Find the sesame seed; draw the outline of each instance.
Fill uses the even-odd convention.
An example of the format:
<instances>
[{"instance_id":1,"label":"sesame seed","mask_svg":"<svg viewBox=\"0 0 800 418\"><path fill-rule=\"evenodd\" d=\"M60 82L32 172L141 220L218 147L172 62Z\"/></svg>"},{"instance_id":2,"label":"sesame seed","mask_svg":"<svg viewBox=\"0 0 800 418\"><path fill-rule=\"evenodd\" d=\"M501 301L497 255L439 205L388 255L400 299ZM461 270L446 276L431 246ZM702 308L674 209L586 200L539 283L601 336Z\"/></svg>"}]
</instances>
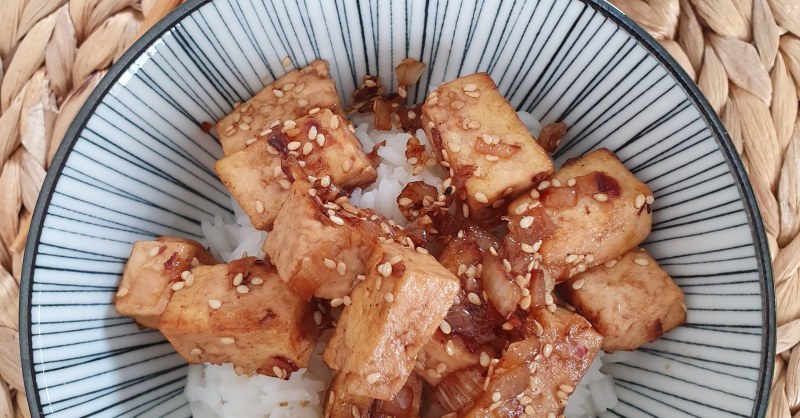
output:
<instances>
[{"instance_id":1,"label":"sesame seed","mask_svg":"<svg viewBox=\"0 0 800 418\"><path fill-rule=\"evenodd\" d=\"M353 405L351 407L351 416L354 418L361 418L361 414L360 410L357 406Z\"/></svg>"},{"instance_id":2,"label":"sesame seed","mask_svg":"<svg viewBox=\"0 0 800 418\"><path fill-rule=\"evenodd\" d=\"M552 186L556 187L560 187L562 186L561 182L557 179L553 179L552 182Z\"/></svg>"},{"instance_id":3,"label":"sesame seed","mask_svg":"<svg viewBox=\"0 0 800 418\"><path fill-rule=\"evenodd\" d=\"M123 297L129 294L129 288L125 287L121 287L116 294L117 297Z\"/></svg>"},{"instance_id":4,"label":"sesame seed","mask_svg":"<svg viewBox=\"0 0 800 418\"><path fill-rule=\"evenodd\" d=\"M556 414L554 412L550 412L547 417L548 418L556 418Z\"/></svg>"},{"instance_id":5,"label":"sesame seed","mask_svg":"<svg viewBox=\"0 0 800 418\"><path fill-rule=\"evenodd\" d=\"M183 271L180 276L182 280L185 280L190 276L191 272L187 270L188 271Z\"/></svg>"},{"instance_id":6,"label":"sesame seed","mask_svg":"<svg viewBox=\"0 0 800 418\"><path fill-rule=\"evenodd\" d=\"M178 281L178 282L173 283L171 287L173 291L177 291L182 290L185 286L186 285L185 281Z\"/></svg>"},{"instance_id":7,"label":"sesame seed","mask_svg":"<svg viewBox=\"0 0 800 418\"><path fill-rule=\"evenodd\" d=\"M243 116L242 119L243 122L250 124L253 120L252 116Z\"/></svg>"},{"instance_id":8,"label":"sesame seed","mask_svg":"<svg viewBox=\"0 0 800 418\"><path fill-rule=\"evenodd\" d=\"M480 192L476 192L474 195L474 199L479 202L482 203L488 203L488 198L484 193Z\"/></svg>"},{"instance_id":9,"label":"sesame seed","mask_svg":"<svg viewBox=\"0 0 800 418\"><path fill-rule=\"evenodd\" d=\"M307 135L307 136L309 140L313 140L315 139L317 134L317 127L312 125L311 128L309 128Z\"/></svg>"},{"instance_id":10,"label":"sesame seed","mask_svg":"<svg viewBox=\"0 0 800 418\"><path fill-rule=\"evenodd\" d=\"M548 292L548 293L545 294L545 304L548 305L552 305L554 304L554 300L552 294Z\"/></svg>"},{"instance_id":11,"label":"sesame seed","mask_svg":"<svg viewBox=\"0 0 800 418\"><path fill-rule=\"evenodd\" d=\"M578 256L574 254L570 254L566 256L564 260L566 263L571 264L577 261L578 260Z\"/></svg>"},{"instance_id":12,"label":"sesame seed","mask_svg":"<svg viewBox=\"0 0 800 418\"><path fill-rule=\"evenodd\" d=\"M537 199L540 197L540 193L536 189L532 189L529 194L529 196L533 199Z\"/></svg>"},{"instance_id":13,"label":"sesame seed","mask_svg":"<svg viewBox=\"0 0 800 418\"><path fill-rule=\"evenodd\" d=\"M347 267L346 264L340 261L337 265L336 268L337 271L340 276L344 276L346 272Z\"/></svg>"},{"instance_id":14,"label":"sesame seed","mask_svg":"<svg viewBox=\"0 0 800 418\"><path fill-rule=\"evenodd\" d=\"M209 299L208 302L209 306L213 309L218 309L221 307L221 303L219 300L213 299Z\"/></svg>"},{"instance_id":15,"label":"sesame seed","mask_svg":"<svg viewBox=\"0 0 800 418\"><path fill-rule=\"evenodd\" d=\"M543 349L543 355L547 358L551 355L553 351L553 347L552 345L548 343L547 345L546 343Z\"/></svg>"},{"instance_id":16,"label":"sesame seed","mask_svg":"<svg viewBox=\"0 0 800 418\"><path fill-rule=\"evenodd\" d=\"M387 303L391 303L394 301L394 297L393 293L389 292L388 292L384 294L384 299Z\"/></svg>"},{"instance_id":17,"label":"sesame seed","mask_svg":"<svg viewBox=\"0 0 800 418\"><path fill-rule=\"evenodd\" d=\"M399 263L401 260L402 262L403 256L400 254L398 254L394 256L388 261L393 265Z\"/></svg>"},{"instance_id":18,"label":"sesame seed","mask_svg":"<svg viewBox=\"0 0 800 418\"><path fill-rule=\"evenodd\" d=\"M243 294L244 294L248 293L250 289L245 285L238 285L236 289L238 293Z\"/></svg>"},{"instance_id":19,"label":"sesame seed","mask_svg":"<svg viewBox=\"0 0 800 418\"><path fill-rule=\"evenodd\" d=\"M523 252L531 254L536 253L536 251L533 246L525 243L522 243L520 246Z\"/></svg>"},{"instance_id":20,"label":"sesame seed","mask_svg":"<svg viewBox=\"0 0 800 418\"><path fill-rule=\"evenodd\" d=\"M356 277L357 280L362 281L366 280L366 275L362 274L358 274Z\"/></svg>"},{"instance_id":21,"label":"sesame seed","mask_svg":"<svg viewBox=\"0 0 800 418\"><path fill-rule=\"evenodd\" d=\"M382 276L378 276L376 279L375 288L377 291L380 291L382 286L383 281L383 277Z\"/></svg>"},{"instance_id":22,"label":"sesame seed","mask_svg":"<svg viewBox=\"0 0 800 418\"><path fill-rule=\"evenodd\" d=\"M618 260L616 259L611 259L604 263L604 266L608 268L612 268L616 265Z\"/></svg>"},{"instance_id":23,"label":"sesame seed","mask_svg":"<svg viewBox=\"0 0 800 418\"><path fill-rule=\"evenodd\" d=\"M254 285L260 285L264 283L264 281L262 278L258 277L253 277L250 282Z\"/></svg>"},{"instance_id":24,"label":"sesame seed","mask_svg":"<svg viewBox=\"0 0 800 418\"><path fill-rule=\"evenodd\" d=\"M507 272L510 272L512 267L509 261L509 260L504 258L502 261L503 267Z\"/></svg>"},{"instance_id":25,"label":"sesame seed","mask_svg":"<svg viewBox=\"0 0 800 418\"><path fill-rule=\"evenodd\" d=\"M467 296L468 301L473 304L476 305L480 305L483 303L482 302L480 298L476 293L472 292L470 292Z\"/></svg>"},{"instance_id":26,"label":"sesame seed","mask_svg":"<svg viewBox=\"0 0 800 418\"><path fill-rule=\"evenodd\" d=\"M342 225L344 225L344 221L343 219L339 217L334 215L335 216L330 216L329 219L334 223L341 226Z\"/></svg>"},{"instance_id":27,"label":"sesame seed","mask_svg":"<svg viewBox=\"0 0 800 418\"><path fill-rule=\"evenodd\" d=\"M224 345L231 345L235 343L235 339L230 337L222 337L221 339L220 337L220 342Z\"/></svg>"},{"instance_id":28,"label":"sesame seed","mask_svg":"<svg viewBox=\"0 0 800 418\"><path fill-rule=\"evenodd\" d=\"M278 89L273 89L272 91L275 96L279 98L284 97L284 92Z\"/></svg>"},{"instance_id":29,"label":"sesame seed","mask_svg":"<svg viewBox=\"0 0 800 418\"><path fill-rule=\"evenodd\" d=\"M373 80L368 78L364 81L364 85L367 87L374 87L378 84Z\"/></svg>"},{"instance_id":30,"label":"sesame seed","mask_svg":"<svg viewBox=\"0 0 800 418\"><path fill-rule=\"evenodd\" d=\"M478 129L482 126L481 125L478 121L471 120L473 121L468 122L466 126L468 130L469 129Z\"/></svg>"},{"instance_id":31,"label":"sesame seed","mask_svg":"<svg viewBox=\"0 0 800 418\"><path fill-rule=\"evenodd\" d=\"M244 277L242 273L240 272L235 275L232 281L232 282L234 286L238 286L242 284Z\"/></svg>"},{"instance_id":32,"label":"sesame seed","mask_svg":"<svg viewBox=\"0 0 800 418\"><path fill-rule=\"evenodd\" d=\"M322 187L326 187L330 186L331 182L331 178L329 175L325 175L320 179L320 183Z\"/></svg>"},{"instance_id":33,"label":"sesame seed","mask_svg":"<svg viewBox=\"0 0 800 418\"><path fill-rule=\"evenodd\" d=\"M273 366L272 370L276 377L282 378L284 375L285 371L281 368L278 366Z\"/></svg>"},{"instance_id":34,"label":"sesame seed","mask_svg":"<svg viewBox=\"0 0 800 418\"><path fill-rule=\"evenodd\" d=\"M316 142L319 147L323 147L325 144L325 136L322 134L320 133L316 135Z\"/></svg>"},{"instance_id":35,"label":"sesame seed","mask_svg":"<svg viewBox=\"0 0 800 418\"><path fill-rule=\"evenodd\" d=\"M473 83L468 83L463 86L462 89L465 92L474 91L477 89L477 85Z\"/></svg>"},{"instance_id":36,"label":"sesame seed","mask_svg":"<svg viewBox=\"0 0 800 418\"><path fill-rule=\"evenodd\" d=\"M579 279L575 281L571 284L572 289L577 290L581 289L584 285L585 283L585 279Z\"/></svg>"},{"instance_id":37,"label":"sesame seed","mask_svg":"<svg viewBox=\"0 0 800 418\"><path fill-rule=\"evenodd\" d=\"M345 306L349 306L352 304L352 300L351 300L350 296L346 295L342 298L342 302Z\"/></svg>"},{"instance_id":38,"label":"sesame seed","mask_svg":"<svg viewBox=\"0 0 800 418\"><path fill-rule=\"evenodd\" d=\"M520 215L526 211L527 209L527 204L525 203L523 203L514 208L514 214L516 215Z\"/></svg>"},{"instance_id":39,"label":"sesame seed","mask_svg":"<svg viewBox=\"0 0 800 418\"><path fill-rule=\"evenodd\" d=\"M201 264L197 258L198 257L193 257L190 263L191 267L196 267Z\"/></svg>"},{"instance_id":40,"label":"sesame seed","mask_svg":"<svg viewBox=\"0 0 800 418\"><path fill-rule=\"evenodd\" d=\"M300 83L302 84L297 85L294 90L295 93L299 93L303 91L306 86L306 84L304 83Z\"/></svg>"},{"instance_id":41,"label":"sesame seed","mask_svg":"<svg viewBox=\"0 0 800 418\"><path fill-rule=\"evenodd\" d=\"M488 367L490 363L490 359L491 360L487 353L482 351L480 355L480 365L483 367Z\"/></svg>"},{"instance_id":42,"label":"sesame seed","mask_svg":"<svg viewBox=\"0 0 800 418\"><path fill-rule=\"evenodd\" d=\"M190 352L191 355L198 355L202 354L202 350L199 348L193 348Z\"/></svg>"},{"instance_id":43,"label":"sesame seed","mask_svg":"<svg viewBox=\"0 0 800 418\"><path fill-rule=\"evenodd\" d=\"M480 92L478 91L471 91L469 92L465 92L465 95L470 96L468 97L476 98L480 97Z\"/></svg>"},{"instance_id":44,"label":"sesame seed","mask_svg":"<svg viewBox=\"0 0 800 418\"><path fill-rule=\"evenodd\" d=\"M330 301L330 306L335 308L336 307L341 306L344 302L342 298L335 298Z\"/></svg>"},{"instance_id":45,"label":"sesame seed","mask_svg":"<svg viewBox=\"0 0 800 418\"><path fill-rule=\"evenodd\" d=\"M367 383L372 384L376 382L382 378L381 374L377 372L373 373L372 373L366 376L366 379Z\"/></svg>"},{"instance_id":46,"label":"sesame seed","mask_svg":"<svg viewBox=\"0 0 800 418\"><path fill-rule=\"evenodd\" d=\"M310 154L313 150L313 142L306 142L303 146L302 152L304 156Z\"/></svg>"},{"instance_id":47,"label":"sesame seed","mask_svg":"<svg viewBox=\"0 0 800 418\"><path fill-rule=\"evenodd\" d=\"M260 214L264 212L265 208L264 205L260 200L256 200L255 203L256 212Z\"/></svg>"},{"instance_id":48,"label":"sesame seed","mask_svg":"<svg viewBox=\"0 0 800 418\"><path fill-rule=\"evenodd\" d=\"M339 115L335 115L331 118L330 123L330 128L335 130L336 128L337 130L340 124L340 120L338 116Z\"/></svg>"},{"instance_id":49,"label":"sesame seed","mask_svg":"<svg viewBox=\"0 0 800 418\"><path fill-rule=\"evenodd\" d=\"M337 264L334 260L326 258L323 260L323 264L328 268L331 269L335 269L337 265Z\"/></svg>"},{"instance_id":50,"label":"sesame seed","mask_svg":"<svg viewBox=\"0 0 800 418\"><path fill-rule=\"evenodd\" d=\"M315 311L313 314L313 318L316 325L321 325L322 321L322 313L319 311Z\"/></svg>"},{"instance_id":51,"label":"sesame seed","mask_svg":"<svg viewBox=\"0 0 800 418\"><path fill-rule=\"evenodd\" d=\"M444 334L448 335L452 332L452 328L450 324L446 320L442 320L439 326L439 328Z\"/></svg>"},{"instance_id":52,"label":"sesame seed","mask_svg":"<svg viewBox=\"0 0 800 418\"><path fill-rule=\"evenodd\" d=\"M545 181L540 182L538 186L537 187L538 190L541 191L546 189L550 186L550 182L545 180Z\"/></svg>"},{"instance_id":53,"label":"sesame seed","mask_svg":"<svg viewBox=\"0 0 800 418\"><path fill-rule=\"evenodd\" d=\"M529 294L522 298L519 305L521 309L525 310L529 309L532 303L532 296Z\"/></svg>"},{"instance_id":54,"label":"sesame seed","mask_svg":"<svg viewBox=\"0 0 800 418\"><path fill-rule=\"evenodd\" d=\"M247 123L243 123L245 122L238 124L238 129L242 131L249 131L250 129L250 125Z\"/></svg>"},{"instance_id":55,"label":"sesame seed","mask_svg":"<svg viewBox=\"0 0 800 418\"><path fill-rule=\"evenodd\" d=\"M532 226L534 219L532 216L524 216L519 222L520 227L526 229Z\"/></svg>"},{"instance_id":56,"label":"sesame seed","mask_svg":"<svg viewBox=\"0 0 800 418\"><path fill-rule=\"evenodd\" d=\"M597 193L592 196L596 201L602 202L606 202L608 200L608 196L605 194L601 193Z\"/></svg>"},{"instance_id":57,"label":"sesame seed","mask_svg":"<svg viewBox=\"0 0 800 418\"><path fill-rule=\"evenodd\" d=\"M309 102L305 99L301 98L299 99L298 100L298 106L303 107L307 106Z\"/></svg>"},{"instance_id":58,"label":"sesame seed","mask_svg":"<svg viewBox=\"0 0 800 418\"><path fill-rule=\"evenodd\" d=\"M256 142L257 140L258 139L254 137L249 139L245 142L245 146L249 146Z\"/></svg>"},{"instance_id":59,"label":"sesame seed","mask_svg":"<svg viewBox=\"0 0 800 418\"><path fill-rule=\"evenodd\" d=\"M241 120L241 113L237 112L234 112L232 116L233 121L237 123Z\"/></svg>"},{"instance_id":60,"label":"sesame seed","mask_svg":"<svg viewBox=\"0 0 800 418\"><path fill-rule=\"evenodd\" d=\"M422 254L429 254L429 251L426 249L422 247L418 247L417 246L416 251Z\"/></svg>"},{"instance_id":61,"label":"sesame seed","mask_svg":"<svg viewBox=\"0 0 800 418\"><path fill-rule=\"evenodd\" d=\"M649 265L649 260L648 260L644 258L636 258L632 261L636 264L640 266L645 266Z\"/></svg>"},{"instance_id":62,"label":"sesame seed","mask_svg":"<svg viewBox=\"0 0 800 418\"><path fill-rule=\"evenodd\" d=\"M290 57L288 56L287 56L282 60L282 64L284 67L288 67L292 65L292 61Z\"/></svg>"},{"instance_id":63,"label":"sesame seed","mask_svg":"<svg viewBox=\"0 0 800 418\"><path fill-rule=\"evenodd\" d=\"M298 141L292 141L287 144L287 149L292 151L296 150L300 148L302 144Z\"/></svg>"},{"instance_id":64,"label":"sesame seed","mask_svg":"<svg viewBox=\"0 0 800 418\"><path fill-rule=\"evenodd\" d=\"M314 108L310 109L308 113L309 115L313 115L319 112L320 110L319 106Z\"/></svg>"},{"instance_id":65,"label":"sesame seed","mask_svg":"<svg viewBox=\"0 0 800 418\"><path fill-rule=\"evenodd\" d=\"M378 266L378 270L380 274L384 277L388 277L392 274L393 270L392 264L389 261Z\"/></svg>"},{"instance_id":66,"label":"sesame seed","mask_svg":"<svg viewBox=\"0 0 800 418\"><path fill-rule=\"evenodd\" d=\"M490 253L494 256L497 256L498 254L496 248L494 246L490 246L489 249Z\"/></svg>"},{"instance_id":67,"label":"sesame seed","mask_svg":"<svg viewBox=\"0 0 800 418\"><path fill-rule=\"evenodd\" d=\"M433 96L427 100L427 105L431 106L435 106L438 102L438 96Z\"/></svg>"},{"instance_id":68,"label":"sesame seed","mask_svg":"<svg viewBox=\"0 0 800 418\"><path fill-rule=\"evenodd\" d=\"M149 250L149 255L150 257L154 257L158 255L160 251L160 247L154 247Z\"/></svg>"},{"instance_id":69,"label":"sesame seed","mask_svg":"<svg viewBox=\"0 0 800 418\"><path fill-rule=\"evenodd\" d=\"M635 199L634 203L634 207L637 209L641 208L646 202L646 197L642 194L638 194Z\"/></svg>"},{"instance_id":70,"label":"sesame seed","mask_svg":"<svg viewBox=\"0 0 800 418\"><path fill-rule=\"evenodd\" d=\"M453 153L457 153L459 152L461 148L460 147L457 143L453 142L449 142L448 145L448 149Z\"/></svg>"},{"instance_id":71,"label":"sesame seed","mask_svg":"<svg viewBox=\"0 0 800 418\"><path fill-rule=\"evenodd\" d=\"M408 206L412 204L414 202L409 198L403 197L398 200L398 204L401 206Z\"/></svg>"},{"instance_id":72,"label":"sesame seed","mask_svg":"<svg viewBox=\"0 0 800 418\"><path fill-rule=\"evenodd\" d=\"M509 322L504 322L501 327L504 330L509 331L513 329L513 324L512 324Z\"/></svg>"}]
</instances>

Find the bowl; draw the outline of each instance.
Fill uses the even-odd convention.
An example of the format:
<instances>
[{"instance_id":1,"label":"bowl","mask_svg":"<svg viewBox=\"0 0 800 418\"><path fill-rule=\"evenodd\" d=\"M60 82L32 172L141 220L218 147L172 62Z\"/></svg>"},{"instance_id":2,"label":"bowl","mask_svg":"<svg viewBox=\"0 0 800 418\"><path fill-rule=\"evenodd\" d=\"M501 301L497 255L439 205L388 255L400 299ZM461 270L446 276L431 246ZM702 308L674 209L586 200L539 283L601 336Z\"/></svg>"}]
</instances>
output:
<instances>
[{"instance_id":1,"label":"bowl","mask_svg":"<svg viewBox=\"0 0 800 418\"><path fill-rule=\"evenodd\" d=\"M231 216L230 199L211 169L222 148L202 127L229 112L236 101L246 100L266 83L287 71L282 62L286 56L299 67L318 57L329 61L339 90L346 99L364 74L373 74L394 85L393 66L408 55L428 64L418 86L408 93L416 102L442 81L477 71L489 72L512 104L546 122L565 121L569 131L555 157L558 163L597 147L609 148L656 193L653 230L645 246L686 292L688 323L609 367L620 402L607 416L764 416L773 361L775 326L770 260L759 214L744 169L722 125L690 79L657 43L614 7L597 0L543 0L522 2L356 1L283 2L240 0L189 0L157 25L125 54L94 91L69 130L47 176L32 221L22 280L20 341L26 389L33 416L188 416L190 412L183 391L186 365L157 331L139 329L130 319L117 316L111 302L132 242L160 235L200 238L200 222L216 215Z\"/></svg>"}]
</instances>

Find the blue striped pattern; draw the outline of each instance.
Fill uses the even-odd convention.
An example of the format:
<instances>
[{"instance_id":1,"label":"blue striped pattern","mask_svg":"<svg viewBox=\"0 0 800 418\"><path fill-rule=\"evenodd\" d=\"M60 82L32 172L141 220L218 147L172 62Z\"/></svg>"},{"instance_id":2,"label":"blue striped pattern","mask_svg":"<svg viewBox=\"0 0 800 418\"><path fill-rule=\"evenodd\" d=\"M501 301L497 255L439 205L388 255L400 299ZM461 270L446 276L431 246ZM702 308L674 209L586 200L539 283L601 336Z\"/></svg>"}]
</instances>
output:
<instances>
[{"instance_id":1,"label":"blue striped pattern","mask_svg":"<svg viewBox=\"0 0 800 418\"><path fill-rule=\"evenodd\" d=\"M564 121L570 129L557 155L558 162L600 146L611 148L632 171L655 191L654 226L646 247L687 293L688 324L608 369L615 377L621 404L605 416L757 416L765 411L765 376L769 376L773 319L764 246L755 226L759 218L742 202L753 197L741 182L742 170L731 149L681 76L653 55L653 43L636 30L619 26L620 14L590 0L556 1L364 1L196 0L182 6L173 22L121 60L129 65L100 86L95 109L87 108L62 147L58 177L51 173L33 225L23 292L23 355L28 362L31 405L39 416L189 416L188 405L181 393L186 368L157 331L139 330L129 319L117 317L110 302L132 242L164 234L200 238L200 220L231 213L229 198L210 168L222 151L214 138L201 130L201 123L216 120L286 70L280 62L288 55L298 66L320 57L328 60L345 100L364 74L378 74L386 83L394 83L393 66L407 55L429 64L418 86L408 94L418 100L443 81L477 71L488 71L516 108L529 111L544 122Z\"/></svg>"}]
</instances>

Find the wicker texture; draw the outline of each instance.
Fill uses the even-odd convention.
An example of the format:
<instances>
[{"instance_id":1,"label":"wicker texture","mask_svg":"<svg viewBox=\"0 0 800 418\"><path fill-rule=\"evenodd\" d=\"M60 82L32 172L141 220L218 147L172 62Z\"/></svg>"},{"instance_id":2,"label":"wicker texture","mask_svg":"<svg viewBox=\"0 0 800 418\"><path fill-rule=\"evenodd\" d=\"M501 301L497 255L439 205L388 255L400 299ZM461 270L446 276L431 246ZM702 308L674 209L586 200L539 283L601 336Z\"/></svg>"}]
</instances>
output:
<instances>
[{"instance_id":1,"label":"wicker texture","mask_svg":"<svg viewBox=\"0 0 800 418\"><path fill-rule=\"evenodd\" d=\"M777 302L778 342L775 372L768 414L768 418L800 417L800 237L800 118L797 111L800 94L800 0L612 0L614 4L659 41L694 79L724 123L748 171L764 221L772 256ZM140 34L178 5L182 0L1 0L0 5L0 225L0 418L30 416L24 394L19 359L17 312L22 257L32 211L50 161L70 123L108 68Z\"/></svg>"}]
</instances>

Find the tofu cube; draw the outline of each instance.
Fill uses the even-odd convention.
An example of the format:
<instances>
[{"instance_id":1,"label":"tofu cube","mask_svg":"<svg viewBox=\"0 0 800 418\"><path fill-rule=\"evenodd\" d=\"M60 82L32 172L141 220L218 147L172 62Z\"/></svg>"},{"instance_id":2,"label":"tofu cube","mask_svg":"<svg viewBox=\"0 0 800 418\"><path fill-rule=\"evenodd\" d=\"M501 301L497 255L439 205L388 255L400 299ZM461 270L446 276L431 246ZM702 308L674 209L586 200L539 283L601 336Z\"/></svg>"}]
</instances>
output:
<instances>
[{"instance_id":1,"label":"tofu cube","mask_svg":"<svg viewBox=\"0 0 800 418\"><path fill-rule=\"evenodd\" d=\"M436 149L437 158L458 177L462 177L463 193L470 210L470 216L479 219L489 216L491 209L503 206L505 201L527 190L540 180L552 174L553 164L549 156L534 139L518 117L515 110L497 90L497 86L487 73L478 73L459 78L444 84L430 94L422 107L421 121L426 134Z\"/></svg>"},{"instance_id":2,"label":"tofu cube","mask_svg":"<svg viewBox=\"0 0 800 418\"><path fill-rule=\"evenodd\" d=\"M236 373L248 375L255 373L287 379L292 372L307 366L319 333L313 318L313 310L310 304L294 295L278 276L273 266L252 256L224 264L194 267L191 272L193 284L175 292L162 317L159 329L184 359L191 364L208 363L216 364L233 363Z\"/></svg>"},{"instance_id":3,"label":"tofu cube","mask_svg":"<svg viewBox=\"0 0 800 418\"><path fill-rule=\"evenodd\" d=\"M181 273L188 270L194 265L217 263L201 244L189 239L161 237L153 241L139 241L134 243L115 297L115 309L120 315L132 317L141 327L157 328L161 317L173 293L173 285L181 280Z\"/></svg>"},{"instance_id":4,"label":"tofu cube","mask_svg":"<svg viewBox=\"0 0 800 418\"><path fill-rule=\"evenodd\" d=\"M568 161L551 179L543 181L536 188L512 202L508 209L509 236L528 253L536 248L542 263L557 283L609 260L620 256L642 242L650 232L652 222L651 207L653 200L652 191L627 170L615 155L606 149L598 149L579 158Z\"/></svg>"},{"instance_id":5,"label":"tofu cube","mask_svg":"<svg viewBox=\"0 0 800 418\"><path fill-rule=\"evenodd\" d=\"M567 399L588 369L600 349L603 337L592 329L591 325L581 316L560 308L551 313L545 309L534 311L531 317L541 325L542 333L511 344L490 375L489 386L477 398L471 408L459 417L475 418L520 416L519 411L530 417L545 418L562 415Z\"/></svg>"},{"instance_id":6,"label":"tofu cube","mask_svg":"<svg viewBox=\"0 0 800 418\"><path fill-rule=\"evenodd\" d=\"M279 275L297 295L309 301L313 296L325 299L342 298L350 294L358 283L365 278L367 261L374 246L383 239L405 239L405 232L386 218L372 210L359 208L342 201L341 205L323 201L307 181L299 180L292 184L288 197L278 213L274 228L265 241L263 249L277 268Z\"/></svg>"},{"instance_id":7,"label":"tofu cube","mask_svg":"<svg viewBox=\"0 0 800 418\"><path fill-rule=\"evenodd\" d=\"M665 271L659 267L658 263L643 250L637 249L627 253L618 259L612 259L604 265L598 266L577 275L561 286L562 295L576 308L577 312L586 318L598 332L604 336L603 350L607 352L635 350L645 343L654 341L670 330L686 322L686 307L682 291Z\"/></svg>"},{"instance_id":8,"label":"tofu cube","mask_svg":"<svg viewBox=\"0 0 800 418\"><path fill-rule=\"evenodd\" d=\"M413 370L416 356L441 324L459 289L458 279L429 255L418 252L394 243L385 243L376 245L367 264L367 279L357 286L351 295L351 304L345 307L323 356L326 363L341 374L347 393L383 400L391 400L396 396Z\"/></svg>"},{"instance_id":9,"label":"tofu cube","mask_svg":"<svg viewBox=\"0 0 800 418\"><path fill-rule=\"evenodd\" d=\"M340 374L335 376L330 386L323 416L329 418L378 417L412 418L419 417L423 385L422 381L416 374L411 374L400 392L390 401L382 401L363 396L349 394L344 386L344 380Z\"/></svg>"},{"instance_id":10,"label":"tofu cube","mask_svg":"<svg viewBox=\"0 0 800 418\"><path fill-rule=\"evenodd\" d=\"M342 108L336 88L330 74L328 63L323 60L315 60L306 67L289 72L266 86L253 97L233 110L230 114L219 120L215 127L225 155L229 155L245 147L247 142L264 130L274 121L294 120L315 108L328 108L340 113Z\"/></svg>"},{"instance_id":11,"label":"tofu cube","mask_svg":"<svg viewBox=\"0 0 800 418\"><path fill-rule=\"evenodd\" d=\"M291 181L281 169L282 158L290 156L296 159L306 174L320 178L328 175L330 180L345 189L368 185L376 179L377 173L362 150L359 141L351 130L352 126L345 119L328 109L322 109L290 123L277 126L265 132L247 147L217 161L215 171L224 184L243 209L257 229L268 230L272 225L283 202L287 197Z\"/></svg>"}]
</instances>

